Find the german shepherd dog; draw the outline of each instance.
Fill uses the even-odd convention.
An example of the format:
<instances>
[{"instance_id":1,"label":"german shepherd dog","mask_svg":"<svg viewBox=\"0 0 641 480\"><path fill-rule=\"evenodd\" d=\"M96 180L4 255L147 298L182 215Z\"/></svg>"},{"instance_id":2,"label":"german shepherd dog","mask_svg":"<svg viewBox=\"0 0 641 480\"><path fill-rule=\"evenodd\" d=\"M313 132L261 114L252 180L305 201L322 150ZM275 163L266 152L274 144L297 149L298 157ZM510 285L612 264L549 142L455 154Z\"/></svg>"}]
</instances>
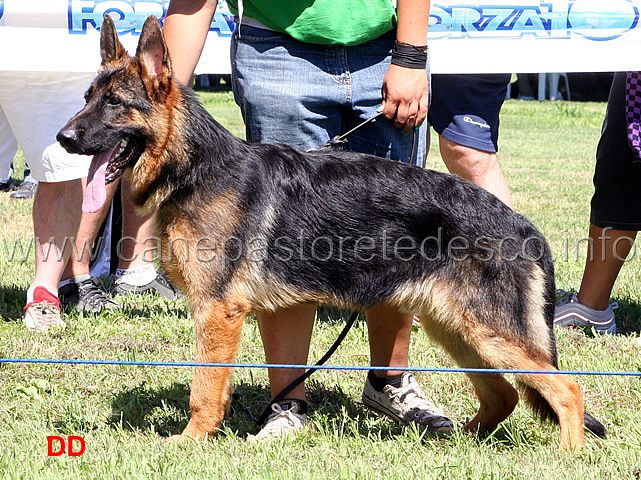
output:
<instances>
[{"instance_id":1,"label":"german shepherd dog","mask_svg":"<svg viewBox=\"0 0 641 480\"><path fill-rule=\"evenodd\" d=\"M267 311L313 302L364 311L379 304L420 315L425 331L463 367L520 370L514 377L524 399L541 418L559 422L561 449L578 450L584 445L584 426L602 436L605 427L584 412L580 386L567 375L536 373L558 369L553 322L555 287L550 250L544 238L530 222L484 190L460 178L362 154L336 151L306 153L285 145L249 144L233 136L210 116L189 90L172 79L171 65L160 22L153 16L145 22L135 56L130 58L119 41L113 22L107 15L101 29L101 63L97 77L86 93L86 106L63 127L56 138L70 152L93 156L84 203L85 210L96 210L104 198L105 184L124 175L132 185L133 202L141 212L156 212L155 227L161 240L160 261L166 275L187 297L195 324L197 362L233 363L239 347L243 322L250 312ZM218 430L230 402L232 367L196 367L190 397L191 418L180 438L201 439ZM468 373L480 402L480 409L464 430L489 433L512 412L518 401L518 391L499 373Z\"/></svg>"}]
</instances>

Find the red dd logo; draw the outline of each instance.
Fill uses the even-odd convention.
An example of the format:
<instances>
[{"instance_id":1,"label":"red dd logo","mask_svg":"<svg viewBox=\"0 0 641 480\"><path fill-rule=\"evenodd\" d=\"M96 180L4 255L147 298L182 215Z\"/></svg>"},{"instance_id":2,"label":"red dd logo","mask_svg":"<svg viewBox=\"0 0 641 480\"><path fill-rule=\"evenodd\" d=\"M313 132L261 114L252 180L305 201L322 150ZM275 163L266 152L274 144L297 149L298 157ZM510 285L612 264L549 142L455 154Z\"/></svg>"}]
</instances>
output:
<instances>
[{"instance_id":1,"label":"red dd logo","mask_svg":"<svg viewBox=\"0 0 641 480\"><path fill-rule=\"evenodd\" d=\"M77 436L68 436L66 443L64 437L58 436L48 436L48 456L61 456L67 451L67 456L79 456L83 454L86 446L83 437ZM77 449L73 449L77 446Z\"/></svg>"}]
</instances>

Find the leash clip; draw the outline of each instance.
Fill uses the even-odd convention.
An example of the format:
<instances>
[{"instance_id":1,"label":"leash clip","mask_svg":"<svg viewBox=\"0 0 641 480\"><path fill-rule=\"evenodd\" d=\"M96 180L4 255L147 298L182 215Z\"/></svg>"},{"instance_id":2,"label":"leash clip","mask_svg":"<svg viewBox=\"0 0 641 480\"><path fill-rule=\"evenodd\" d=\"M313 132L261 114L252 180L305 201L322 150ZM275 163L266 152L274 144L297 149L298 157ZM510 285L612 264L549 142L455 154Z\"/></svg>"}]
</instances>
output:
<instances>
[{"instance_id":1,"label":"leash clip","mask_svg":"<svg viewBox=\"0 0 641 480\"><path fill-rule=\"evenodd\" d=\"M320 147L308 150L306 152L310 152L323 150L330 149L337 145L349 143L347 137L357 130L365 125L370 122L374 120L382 114L382 112L378 112L378 113L362 122L347 132L341 135L337 135Z\"/></svg>"},{"instance_id":2,"label":"leash clip","mask_svg":"<svg viewBox=\"0 0 641 480\"><path fill-rule=\"evenodd\" d=\"M335 136L323 145L319 147L307 150L309 152L331 150L336 146L348 143L348 136L368 123L379 117L383 112L381 111L362 122L344 134ZM411 164L416 153L418 140L417 128L413 129L412 147L408 161Z\"/></svg>"},{"instance_id":3,"label":"leash clip","mask_svg":"<svg viewBox=\"0 0 641 480\"><path fill-rule=\"evenodd\" d=\"M348 143L348 139L341 135L337 135L331 139L323 145L314 150L322 150L331 149L336 146L339 145Z\"/></svg>"}]
</instances>

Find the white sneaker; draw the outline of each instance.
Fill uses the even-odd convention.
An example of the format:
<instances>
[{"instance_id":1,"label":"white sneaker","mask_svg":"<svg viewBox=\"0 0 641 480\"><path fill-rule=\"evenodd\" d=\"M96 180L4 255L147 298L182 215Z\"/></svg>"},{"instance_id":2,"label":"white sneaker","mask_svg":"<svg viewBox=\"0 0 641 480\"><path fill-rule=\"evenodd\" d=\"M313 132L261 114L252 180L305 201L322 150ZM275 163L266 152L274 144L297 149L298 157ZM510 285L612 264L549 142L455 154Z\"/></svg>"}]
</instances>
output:
<instances>
[{"instance_id":1,"label":"white sneaker","mask_svg":"<svg viewBox=\"0 0 641 480\"><path fill-rule=\"evenodd\" d=\"M26 305L24 312L24 322L27 329L38 332L43 332L54 326L66 327L66 323L60 318L60 304L58 298L43 287L39 286L34 288L34 301Z\"/></svg>"},{"instance_id":2,"label":"white sneaker","mask_svg":"<svg viewBox=\"0 0 641 480\"><path fill-rule=\"evenodd\" d=\"M307 415L299 413L301 408L297 400L289 399L271 405L273 412L269 417L264 427L255 435L247 435L247 441L253 442L263 440L270 438L277 438L291 434L295 434L304 429L307 423Z\"/></svg>"},{"instance_id":3,"label":"white sneaker","mask_svg":"<svg viewBox=\"0 0 641 480\"><path fill-rule=\"evenodd\" d=\"M453 427L452 421L445 416L441 409L429 402L416 381L410 372L403 372L401 382L401 387L397 388L387 384L380 393L373 386L367 378L362 396L363 403L370 408L395 420L408 424L412 422L424 426L433 431L444 433L451 431Z\"/></svg>"},{"instance_id":4,"label":"white sneaker","mask_svg":"<svg viewBox=\"0 0 641 480\"><path fill-rule=\"evenodd\" d=\"M558 327L577 327L587 329L593 326L597 333L604 334L616 334L617 329L615 321L614 309L619 307L618 302L613 302L603 311L595 310L580 303L576 295L570 292L566 292L558 289L557 293L561 297L557 303L555 308L554 325Z\"/></svg>"}]
</instances>

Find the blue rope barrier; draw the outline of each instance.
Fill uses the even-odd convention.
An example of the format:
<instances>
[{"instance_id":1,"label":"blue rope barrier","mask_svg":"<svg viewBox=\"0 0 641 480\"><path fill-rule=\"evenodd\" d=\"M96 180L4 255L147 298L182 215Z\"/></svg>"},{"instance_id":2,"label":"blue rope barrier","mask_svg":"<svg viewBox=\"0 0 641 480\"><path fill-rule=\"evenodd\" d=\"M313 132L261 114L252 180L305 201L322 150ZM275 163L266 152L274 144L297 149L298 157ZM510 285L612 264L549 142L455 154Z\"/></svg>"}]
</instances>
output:
<instances>
[{"instance_id":1,"label":"blue rope barrier","mask_svg":"<svg viewBox=\"0 0 641 480\"><path fill-rule=\"evenodd\" d=\"M178 362L161 362L102 360L80 360L0 358L0 364L9 363L38 364L100 365L137 366L203 367L257 368L313 369L318 370L353 370L358 371L381 370L390 370L390 367L362 366L316 365L270 364L218 363ZM416 367L405 367L401 369L407 371L441 373L489 373L512 374L556 374L579 375L608 376L641 376L641 372L591 371L556 370L551 371L541 370L495 369L471 368L438 368Z\"/></svg>"}]
</instances>

